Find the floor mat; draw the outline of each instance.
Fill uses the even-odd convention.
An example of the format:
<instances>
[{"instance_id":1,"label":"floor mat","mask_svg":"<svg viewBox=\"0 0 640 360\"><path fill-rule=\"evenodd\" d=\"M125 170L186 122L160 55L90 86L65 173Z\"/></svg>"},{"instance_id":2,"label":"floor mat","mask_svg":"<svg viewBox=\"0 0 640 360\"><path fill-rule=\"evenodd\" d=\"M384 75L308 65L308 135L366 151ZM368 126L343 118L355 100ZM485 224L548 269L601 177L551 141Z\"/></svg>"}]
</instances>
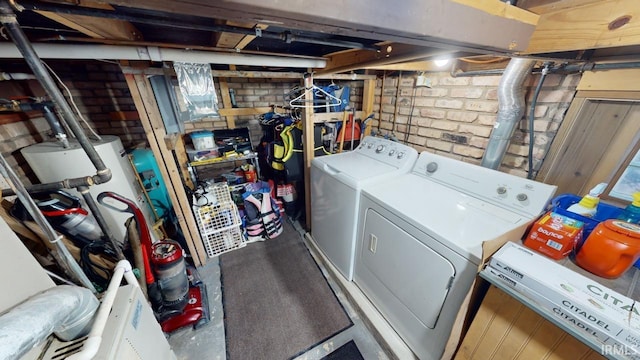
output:
<instances>
[{"instance_id":1,"label":"floor mat","mask_svg":"<svg viewBox=\"0 0 640 360\"><path fill-rule=\"evenodd\" d=\"M284 360L292 358L349 327L352 323L305 246L299 233L285 220L283 233L277 238L263 242L252 243L241 249L222 255L220 261L225 319L225 334L227 341L227 360L262 359Z\"/></svg>"},{"instance_id":2,"label":"floor mat","mask_svg":"<svg viewBox=\"0 0 640 360\"><path fill-rule=\"evenodd\" d=\"M357 346L353 340L351 340L344 345L335 350L328 355L322 358L322 360L364 360Z\"/></svg>"}]
</instances>

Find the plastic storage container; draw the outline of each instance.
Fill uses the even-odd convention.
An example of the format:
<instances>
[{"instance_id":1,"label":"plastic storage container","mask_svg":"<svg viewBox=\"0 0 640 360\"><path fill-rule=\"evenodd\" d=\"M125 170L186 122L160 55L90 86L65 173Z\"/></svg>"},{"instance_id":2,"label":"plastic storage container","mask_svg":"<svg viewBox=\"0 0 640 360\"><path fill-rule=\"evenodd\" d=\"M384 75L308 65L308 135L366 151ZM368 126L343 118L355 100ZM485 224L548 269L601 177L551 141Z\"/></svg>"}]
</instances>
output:
<instances>
[{"instance_id":1,"label":"plastic storage container","mask_svg":"<svg viewBox=\"0 0 640 360\"><path fill-rule=\"evenodd\" d=\"M552 201L553 212L570 217L583 222L584 223L583 234L583 239L586 239L600 222L610 219L616 219L622 212L624 210L618 207L600 202L597 206L597 210L593 217L586 217L566 210L572 205L578 203L582 198L573 194L564 194L556 197ZM580 244L578 244L578 250L579 248Z\"/></svg>"},{"instance_id":2,"label":"plastic storage container","mask_svg":"<svg viewBox=\"0 0 640 360\"><path fill-rule=\"evenodd\" d=\"M620 276L630 268L640 257L640 226L619 220L610 219L600 223L596 227L582 247L578 252L576 256L576 263L581 267L588 271L605 278L616 278Z\"/></svg>"},{"instance_id":3,"label":"plastic storage container","mask_svg":"<svg viewBox=\"0 0 640 360\"><path fill-rule=\"evenodd\" d=\"M203 150L208 149L217 148L214 141L214 135L212 131L202 130L204 131L198 131L190 133L189 135L192 141L195 150Z\"/></svg>"},{"instance_id":4,"label":"plastic storage container","mask_svg":"<svg viewBox=\"0 0 640 360\"><path fill-rule=\"evenodd\" d=\"M190 161L193 162L197 161L201 161L213 158L219 157L219 153L218 148L206 149L202 149L198 150L198 149L187 148L186 150Z\"/></svg>"}]
</instances>

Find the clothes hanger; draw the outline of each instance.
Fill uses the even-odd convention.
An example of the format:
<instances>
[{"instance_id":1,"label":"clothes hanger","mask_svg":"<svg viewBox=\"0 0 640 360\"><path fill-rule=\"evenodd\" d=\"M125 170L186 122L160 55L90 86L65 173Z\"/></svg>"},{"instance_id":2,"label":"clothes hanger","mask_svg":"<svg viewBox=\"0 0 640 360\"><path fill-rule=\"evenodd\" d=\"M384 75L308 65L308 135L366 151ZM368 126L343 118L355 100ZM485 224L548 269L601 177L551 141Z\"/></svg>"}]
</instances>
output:
<instances>
[{"instance_id":1,"label":"clothes hanger","mask_svg":"<svg viewBox=\"0 0 640 360\"><path fill-rule=\"evenodd\" d=\"M314 99L304 99L305 93L303 93L299 96L291 100L288 104L293 108L300 108L304 107L309 103L313 103L310 107L317 108L329 106L333 107L338 106L342 104L342 100L339 98L332 95L316 85L312 85L311 88L305 90L312 90L313 94L322 94L325 98L331 100L331 104L327 105L326 103L316 104Z\"/></svg>"}]
</instances>

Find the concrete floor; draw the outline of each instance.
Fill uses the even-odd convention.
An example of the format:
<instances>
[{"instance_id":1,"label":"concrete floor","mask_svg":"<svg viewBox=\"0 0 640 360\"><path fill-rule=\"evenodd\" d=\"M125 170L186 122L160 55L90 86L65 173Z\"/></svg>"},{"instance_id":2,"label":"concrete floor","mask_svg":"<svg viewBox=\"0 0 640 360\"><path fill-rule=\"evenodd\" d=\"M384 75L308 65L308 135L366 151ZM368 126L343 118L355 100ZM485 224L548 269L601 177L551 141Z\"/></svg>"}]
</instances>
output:
<instances>
[{"instance_id":1,"label":"concrete floor","mask_svg":"<svg viewBox=\"0 0 640 360\"><path fill-rule=\"evenodd\" d=\"M225 339L219 262L217 257L209 260L207 264L198 270L207 288L211 313L211 319L210 323L197 330L186 328L175 331L168 338L170 344L179 360L193 359L204 360L211 360L226 359ZM354 325L324 342L316 346L305 353L295 358L297 360L318 360L351 340L355 342L363 356L367 360L385 360L389 358L375 339L353 306L337 284L328 274L322 263L318 265L350 317ZM295 222L294 225L295 229L303 236L305 231Z\"/></svg>"}]
</instances>

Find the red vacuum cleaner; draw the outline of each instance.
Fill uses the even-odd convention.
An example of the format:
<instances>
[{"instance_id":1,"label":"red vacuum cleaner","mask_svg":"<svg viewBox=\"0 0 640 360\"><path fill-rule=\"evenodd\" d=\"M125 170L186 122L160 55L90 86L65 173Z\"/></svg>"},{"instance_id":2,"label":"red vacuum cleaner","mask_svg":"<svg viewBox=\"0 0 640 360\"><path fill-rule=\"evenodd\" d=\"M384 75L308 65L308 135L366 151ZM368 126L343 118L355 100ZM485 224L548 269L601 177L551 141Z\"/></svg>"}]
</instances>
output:
<instances>
[{"instance_id":1,"label":"red vacuum cleaner","mask_svg":"<svg viewBox=\"0 0 640 360\"><path fill-rule=\"evenodd\" d=\"M195 268L186 264L182 247L174 240L166 239L152 243L150 232L143 215L139 208L130 200L112 192L101 192L97 198L99 203L117 211L131 213L135 218L139 231L145 277L148 295L156 316L164 332L170 332L183 327L191 325L196 329L209 322L210 318L206 290ZM107 197L126 205L125 210L105 201Z\"/></svg>"}]
</instances>

